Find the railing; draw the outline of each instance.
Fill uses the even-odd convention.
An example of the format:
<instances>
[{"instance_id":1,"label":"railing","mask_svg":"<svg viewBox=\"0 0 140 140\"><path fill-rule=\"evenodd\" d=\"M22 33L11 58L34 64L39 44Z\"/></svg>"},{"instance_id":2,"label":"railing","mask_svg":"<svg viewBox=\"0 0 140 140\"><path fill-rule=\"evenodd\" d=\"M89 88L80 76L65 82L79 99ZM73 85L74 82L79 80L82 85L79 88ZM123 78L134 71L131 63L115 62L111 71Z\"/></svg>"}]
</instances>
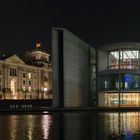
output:
<instances>
[{"instance_id":1,"label":"railing","mask_svg":"<svg viewBox=\"0 0 140 140\"><path fill-rule=\"evenodd\" d=\"M135 64L120 64L120 69L139 69L139 65ZM115 65L108 66L108 69L119 69L119 64Z\"/></svg>"}]
</instances>

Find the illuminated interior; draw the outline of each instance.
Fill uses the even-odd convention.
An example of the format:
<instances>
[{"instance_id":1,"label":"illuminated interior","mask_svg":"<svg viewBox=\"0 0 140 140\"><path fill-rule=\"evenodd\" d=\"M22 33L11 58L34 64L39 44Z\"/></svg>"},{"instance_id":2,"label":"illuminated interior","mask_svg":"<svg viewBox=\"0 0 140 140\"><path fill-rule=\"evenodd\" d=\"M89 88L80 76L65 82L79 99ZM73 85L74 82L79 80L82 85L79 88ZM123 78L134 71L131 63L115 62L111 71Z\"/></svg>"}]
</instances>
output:
<instances>
[{"instance_id":1,"label":"illuminated interior","mask_svg":"<svg viewBox=\"0 0 140 140\"><path fill-rule=\"evenodd\" d=\"M135 107L140 106L140 93L132 92L129 93L125 92L124 93L120 93L120 106L123 107ZM119 105L119 93L105 93L105 106L110 107L118 107Z\"/></svg>"},{"instance_id":2,"label":"illuminated interior","mask_svg":"<svg viewBox=\"0 0 140 140\"><path fill-rule=\"evenodd\" d=\"M118 51L113 51L109 52L108 63L109 61L109 69L119 69L119 63L120 65L120 69L138 69L139 64L140 52L137 50L116 50Z\"/></svg>"},{"instance_id":3,"label":"illuminated interior","mask_svg":"<svg viewBox=\"0 0 140 140\"><path fill-rule=\"evenodd\" d=\"M28 78L31 79L31 73L28 73Z\"/></svg>"}]
</instances>

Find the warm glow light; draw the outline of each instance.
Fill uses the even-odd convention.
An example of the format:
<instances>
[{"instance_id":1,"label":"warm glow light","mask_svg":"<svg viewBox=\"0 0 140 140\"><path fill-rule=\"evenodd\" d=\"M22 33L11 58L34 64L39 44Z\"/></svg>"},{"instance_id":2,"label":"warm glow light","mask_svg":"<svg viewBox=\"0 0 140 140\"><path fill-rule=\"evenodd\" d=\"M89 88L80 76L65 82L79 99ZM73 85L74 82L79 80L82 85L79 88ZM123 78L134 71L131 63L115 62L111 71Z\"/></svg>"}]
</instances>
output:
<instances>
[{"instance_id":1,"label":"warm glow light","mask_svg":"<svg viewBox=\"0 0 140 140\"><path fill-rule=\"evenodd\" d=\"M48 139L50 126L52 122L52 120L51 116L47 115L43 115L41 123L43 134L44 139L47 140Z\"/></svg>"},{"instance_id":2,"label":"warm glow light","mask_svg":"<svg viewBox=\"0 0 140 140\"><path fill-rule=\"evenodd\" d=\"M28 134L28 140L33 140L33 132L35 123L34 118L32 115L28 115L30 116L27 116L28 121L29 119L28 126L28 132L27 130Z\"/></svg>"},{"instance_id":3,"label":"warm glow light","mask_svg":"<svg viewBox=\"0 0 140 140\"><path fill-rule=\"evenodd\" d=\"M31 73L28 73L28 78L31 79Z\"/></svg>"},{"instance_id":4,"label":"warm glow light","mask_svg":"<svg viewBox=\"0 0 140 140\"><path fill-rule=\"evenodd\" d=\"M106 116L109 116L105 118L108 119L104 121L107 122L109 122L110 126L108 128L109 132L114 131L116 131L117 135L119 131L124 132L126 133L131 130L132 134L134 132L138 132L139 130L140 125L138 124L140 124L139 117L140 114L136 112L130 112L124 113L125 112L121 113L106 113ZM119 127L119 130L118 129Z\"/></svg>"},{"instance_id":5,"label":"warm glow light","mask_svg":"<svg viewBox=\"0 0 140 140\"><path fill-rule=\"evenodd\" d=\"M15 85L16 87L15 82L15 80L13 80L15 79L11 80L10 87L11 87L12 97L13 99L17 99L16 90Z\"/></svg>"},{"instance_id":6,"label":"warm glow light","mask_svg":"<svg viewBox=\"0 0 140 140\"><path fill-rule=\"evenodd\" d=\"M41 48L41 43L36 43L36 48Z\"/></svg>"},{"instance_id":7,"label":"warm glow light","mask_svg":"<svg viewBox=\"0 0 140 140\"><path fill-rule=\"evenodd\" d=\"M27 90L25 89L27 88L23 87L23 91Z\"/></svg>"},{"instance_id":8,"label":"warm glow light","mask_svg":"<svg viewBox=\"0 0 140 140\"><path fill-rule=\"evenodd\" d=\"M10 140L16 140L17 130L18 130L17 127L17 120L18 120L16 115L11 115L10 118L9 124L10 122L9 129L12 130L8 132L10 132ZM14 129L13 130L13 128L14 128Z\"/></svg>"},{"instance_id":9,"label":"warm glow light","mask_svg":"<svg viewBox=\"0 0 140 140\"><path fill-rule=\"evenodd\" d=\"M46 86L44 89L44 92L47 92L48 88Z\"/></svg>"},{"instance_id":10,"label":"warm glow light","mask_svg":"<svg viewBox=\"0 0 140 140\"><path fill-rule=\"evenodd\" d=\"M120 106L125 107L130 107L139 106L139 95L140 97L139 93L132 93L134 92L130 93L131 92L127 93L120 93ZM111 107L116 106L116 108L119 104L119 94L117 93L111 93L107 92L109 93L105 93L105 102L106 106Z\"/></svg>"},{"instance_id":11,"label":"warm glow light","mask_svg":"<svg viewBox=\"0 0 140 140\"><path fill-rule=\"evenodd\" d=\"M29 92L31 92L31 87L29 87Z\"/></svg>"}]
</instances>

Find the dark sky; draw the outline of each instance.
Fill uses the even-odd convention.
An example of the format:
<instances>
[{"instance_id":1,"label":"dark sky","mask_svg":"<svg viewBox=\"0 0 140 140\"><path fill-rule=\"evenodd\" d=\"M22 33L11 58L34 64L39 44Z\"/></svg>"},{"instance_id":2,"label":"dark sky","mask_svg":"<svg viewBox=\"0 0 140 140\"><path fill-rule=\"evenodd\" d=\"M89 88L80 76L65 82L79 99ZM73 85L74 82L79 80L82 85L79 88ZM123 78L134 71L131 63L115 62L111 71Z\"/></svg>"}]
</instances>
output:
<instances>
[{"instance_id":1,"label":"dark sky","mask_svg":"<svg viewBox=\"0 0 140 140\"><path fill-rule=\"evenodd\" d=\"M104 44L109 43L124 41L135 41L140 42L140 4L139 0L135 1L136 0L4 0L0 2L0 52L17 53L21 54L25 51L30 50L34 48L35 41L39 41L42 43L45 50L50 49L51 45L51 27L55 26L60 27L64 27L72 32L77 35L88 43L95 47L98 47Z\"/></svg>"}]
</instances>

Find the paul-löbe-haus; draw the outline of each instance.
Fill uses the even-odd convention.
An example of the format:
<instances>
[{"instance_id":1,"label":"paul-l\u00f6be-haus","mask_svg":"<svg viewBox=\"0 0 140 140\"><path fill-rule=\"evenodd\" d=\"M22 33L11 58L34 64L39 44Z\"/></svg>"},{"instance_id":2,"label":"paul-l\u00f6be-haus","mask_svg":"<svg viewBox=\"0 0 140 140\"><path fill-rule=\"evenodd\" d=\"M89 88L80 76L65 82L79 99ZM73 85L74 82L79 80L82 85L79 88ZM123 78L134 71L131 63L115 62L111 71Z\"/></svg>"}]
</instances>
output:
<instances>
[{"instance_id":1,"label":"paul-l\u00f6be-haus","mask_svg":"<svg viewBox=\"0 0 140 140\"><path fill-rule=\"evenodd\" d=\"M53 28L52 33L52 56L53 78L53 106L58 107L84 107L88 106L107 107L140 107L140 43L131 42L127 42L108 44L96 49L85 42L75 35L69 31L63 28Z\"/></svg>"},{"instance_id":2,"label":"paul-l\u00f6be-haus","mask_svg":"<svg viewBox=\"0 0 140 140\"><path fill-rule=\"evenodd\" d=\"M119 107L117 106L124 107L136 107L140 106L140 43L118 43L116 44L110 44L103 47L98 51L98 75L99 81L98 102L99 106L114 107Z\"/></svg>"},{"instance_id":3,"label":"paul-l\u00f6be-haus","mask_svg":"<svg viewBox=\"0 0 140 140\"><path fill-rule=\"evenodd\" d=\"M7 56L3 54L0 59L0 100L8 100L6 101L13 100L29 100L44 99L48 99L52 98L52 93L51 95L52 87L52 70L51 65L49 61L49 54L41 49L41 44L37 43L35 49L25 53L25 57L22 59L16 55L8 56Z\"/></svg>"}]
</instances>

